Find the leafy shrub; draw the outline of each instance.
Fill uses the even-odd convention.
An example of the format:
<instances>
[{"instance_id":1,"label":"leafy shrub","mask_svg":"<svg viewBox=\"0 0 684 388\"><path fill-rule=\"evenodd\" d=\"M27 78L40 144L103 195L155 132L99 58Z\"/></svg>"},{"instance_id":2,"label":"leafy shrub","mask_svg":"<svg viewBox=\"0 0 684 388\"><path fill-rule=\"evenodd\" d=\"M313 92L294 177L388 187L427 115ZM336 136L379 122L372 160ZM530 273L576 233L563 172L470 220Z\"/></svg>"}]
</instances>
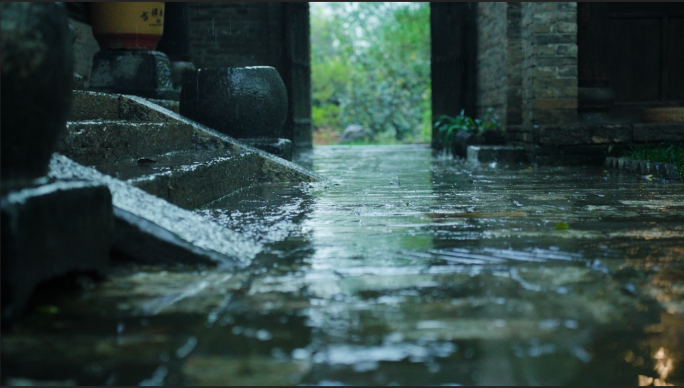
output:
<instances>
[{"instance_id":1,"label":"leafy shrub","mask_svg":"<svg viewBox=\"0 0 684 388\"><path fill-rule=\"evenodd\" d=\"M437 130L438 141L439 139L445 147L449 148L453 143L458 132L463 132L480 135L486 130L491 129L501 131L501 126L497 116L494 112L492 108L488 108L483 120L478 119L474 119L464 114L464 110L461 111L459 115L454 117L445 115L441 115L435 118L434 128Z\"/></svg>"},{"instance_id":2,"label":"leafy shrub","mask_svg":"<svg viewBox=\"0 0 684 388\"><path fill-rule=\"evenodd\" d=\"M429 19L429 3L358 3L311 3L312 120L314 128L331 127L340 132L350 124L357 124L369 129L374 134L372 142L383 143L429 142L431 130L430 42Z\"/></svg>"}]
</instances>

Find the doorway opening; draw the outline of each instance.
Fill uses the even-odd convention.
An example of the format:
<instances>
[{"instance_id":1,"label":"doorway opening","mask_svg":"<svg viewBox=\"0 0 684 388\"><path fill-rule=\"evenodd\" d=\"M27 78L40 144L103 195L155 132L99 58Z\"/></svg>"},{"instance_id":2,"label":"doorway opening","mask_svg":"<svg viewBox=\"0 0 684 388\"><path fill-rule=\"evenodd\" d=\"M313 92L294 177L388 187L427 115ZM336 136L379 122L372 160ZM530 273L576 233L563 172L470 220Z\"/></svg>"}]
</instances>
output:
<instances>
[{"instance_id":1,"label":"doorway opening","mask_svg":"<svg viewBox=\"0 0 684 388\"><path fill-rule=\"evenodd\" d=\"M323 2L310 4L312 108L313 145L348 144L352 145L373 144L429 144L431 140L431 93L430 58L431 53L430 34L430 3L394 3Z\"/></svg>"}]
</instances>

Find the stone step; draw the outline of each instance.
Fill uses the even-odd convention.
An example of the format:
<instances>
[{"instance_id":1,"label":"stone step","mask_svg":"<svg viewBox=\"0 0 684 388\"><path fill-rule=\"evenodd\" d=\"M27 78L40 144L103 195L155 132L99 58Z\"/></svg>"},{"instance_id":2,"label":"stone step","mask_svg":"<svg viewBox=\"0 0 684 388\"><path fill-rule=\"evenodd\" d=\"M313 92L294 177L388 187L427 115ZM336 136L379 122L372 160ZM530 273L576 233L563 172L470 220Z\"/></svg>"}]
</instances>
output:
<instances>
[{"instance_id":1,"label":"stone step","mask_svg":"<svg viewBox=\"0 0 684 388\"><path fill-rule=\"evenodd\" d=\"M277 182L298 182L303 180L298 171L286 168L274 158L265 158L254 149L237 146L184 122L161 123L147 122L131 122L119 120L95 120L89 121L69 122L59 143L57 151L79 163L93 167L99 171L125 181L185 209L197 208L231 193L253 185Z\"/></svg>"},{"instance_id":2,"label":"stone step","mask_svg":"<svg viewBox=\"0 0 684 388\"><path fill-rule=\"evenodd\" d=\"M266 182L278 181L277 177L269 176L269 171L262 159L252 152L229 150L194 150L173 152L155 156L142 162L135 158L116 162L97 164L93 166L98 171L126 182L147 192L185 209L196 209L226 195L248 187Z\"/></svg>"},{"instance_id":3,"label":"stone step","mask_svg":"<svg viewBox=\"0 0 684 388\"><path fill-rule=\"evenodd\" d=\"M67 156L82 164L89 165L98 164L104 162L114 162L132 159L151 158L157 155L174 151L189 150L223 150L232 146L205 132L195 129L188 123L131 122L122 120L91 120L88 121L67 122L66 129L58 143L57 152Z\"/></svg>"},{"instance_id":4,"label":"stone step","mask_svg":"<svg viewBox=\"0 0 684 388\"><path fill-rule=\"evenodd\" d=\"M160 113L155 109L150 108L151 105L158 106L163 109L167 109L148 101L147 104L142 104L136 99L145 100L139 97L125 95L104 93L80 90L73 90L71 109L68 117L68 121L111 120L142 121L151 122L168 122L173 120Z\"/></svg>"},{"instance_id":5,"label":"stone step","mask_svg":"<svg viewBox=\"0 0 684 388\"><path fill-rule=\"evenodd\" d=\"M154 264L185 263L208 263L226 266L245 265L257 255L262 246L239 233L223 227L193 212L183 209L120 180L99 172L92 168L81 165L62 155L54 154L50 164L49 176L54 179L67 180L83 180L107 186L111 192L113 211L115 222L115 239L113 248L124 256L139 262Z\"/></svg>"},{"instance_id":6,"label":"stone step","mask_svg":"<svg viewBox=\"0 0 684 388\"><path fill-rule=\"evenodd\" d=\"M147 151L163 154L181 149L188 150L199 149L218 150L225 149L253 153L263 173L254 177L256 181L250 181L250 185L264 183L289 182L293 183L322 181L322 177L293 163L265 152L189 119L140 97L84 91L74 91L72 106L69 118L70 123L58 151L84 164L97 164L93 161L104 157L106 162L144 157L154 159L154 156L145 155ZM98 122L110 122L117 127L123 139L111 135L102 126L98 126ZM89 152L90 144L99 145L100 151ZM113 124L121 121L130 122L131 128L125 128L123 124ZM237 170L245 170L248 166L239 165L231 167ZM163 127L143 124L164 123ZM182 143L188 146L183 148Z\"/></svg>"}]
</instances>

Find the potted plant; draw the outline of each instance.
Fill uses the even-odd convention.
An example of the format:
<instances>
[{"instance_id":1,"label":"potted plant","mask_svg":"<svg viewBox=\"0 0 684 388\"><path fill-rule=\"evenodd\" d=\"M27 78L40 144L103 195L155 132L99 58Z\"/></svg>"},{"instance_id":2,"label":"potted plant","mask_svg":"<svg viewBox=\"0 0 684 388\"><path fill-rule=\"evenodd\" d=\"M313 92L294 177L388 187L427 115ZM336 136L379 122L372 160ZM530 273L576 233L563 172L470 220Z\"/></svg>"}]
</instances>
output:
<instances>
[{"instance_id":1,"label":"potted plant","mask_svg":"<svg viewBox=\"0 0 684 388\"><path fill-rule=\"evenodd\" d=\"M437 139L437 143L442 147L450 150L453 155L465 158L467 155L467 147L471 145L501 145L505 144L505 138L498 118L491 107L486 112L483 120L478 119L474 119L464 114L463 109L458 116L453 116L442 115L437 117L434 126L436 130Z\"/></svg>"}]
</instances>

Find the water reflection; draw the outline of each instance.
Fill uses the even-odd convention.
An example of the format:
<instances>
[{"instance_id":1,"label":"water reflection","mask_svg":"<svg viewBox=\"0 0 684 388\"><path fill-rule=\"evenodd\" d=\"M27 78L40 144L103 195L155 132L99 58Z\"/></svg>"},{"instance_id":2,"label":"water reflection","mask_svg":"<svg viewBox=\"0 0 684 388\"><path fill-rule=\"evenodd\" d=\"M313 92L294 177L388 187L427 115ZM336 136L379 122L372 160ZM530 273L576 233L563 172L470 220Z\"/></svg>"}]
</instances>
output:
<instances>
[{"instance_id":1,"label":"water reflection","mask_svg":"<svg viewBox=\"0 0 684 388\"><path fill-rule=\"evenodd\" d=\"M122 268L96 290L77 299L58 302L61 313L47 319L37 313L27 319L25 332L3 337L3 376L96 384L318 384L623 385L681 383L682 294L681 249L684 243L682 184L644 183L624 175L619 182L612 172L582 169L469 166L444 157L433 157L428 147L401 147L322 147L314 150L311 162L316 172L332 179L329 184L271 185L246 189L196 211L224 226L244 233L265 247L248 268L234 272L223 269ZM570 225L566 230L553 228L559 221ZM55 348L67 356L55 360Z\"/></svg>"}]
</instances>

